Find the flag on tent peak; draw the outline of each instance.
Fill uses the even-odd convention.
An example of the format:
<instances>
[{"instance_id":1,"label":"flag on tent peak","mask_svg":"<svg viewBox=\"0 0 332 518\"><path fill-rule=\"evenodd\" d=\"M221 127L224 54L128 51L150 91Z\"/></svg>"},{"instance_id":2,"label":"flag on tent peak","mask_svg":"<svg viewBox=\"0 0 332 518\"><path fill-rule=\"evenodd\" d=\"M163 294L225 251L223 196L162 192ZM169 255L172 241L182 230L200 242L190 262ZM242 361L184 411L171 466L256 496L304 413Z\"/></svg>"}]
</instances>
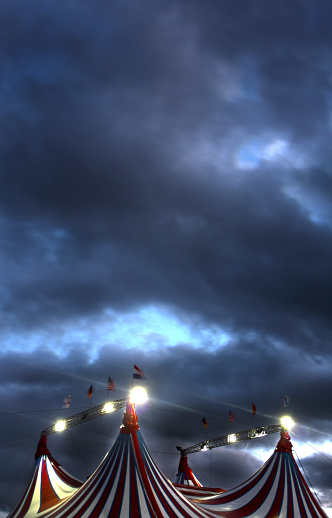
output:
<instances>
[{"instance_id":1,"label":"flag on tent peak","mask_svg":"<svg viewBox=\"0 0 332 518\"><path fill-rule=\"evenodd\" d=\"M134 364L133 377L133 379L146 379L146 377L143 371L138 367Z\"/></svg>"},{"instance_id":2,"label":"flag on tent peak","mask_svg":"<svg viewBox=\"0 0 332 518\"><path fill-rule=\"evenodd\" d=\"M288 407L290 402L290 398L288 396L284 395L283 398L283 406L284 408Z\"/></svg>"},{"instance_id":3,"label":"flag on tent peak","mask_svg":"<svg viewBox=\"0 0 332 518\"><path fill-rule=\"evenodd\" d=\"M252 405L252 415L256 415L256 406L253 402Z\"/></svg>"},{"instance_id":4,"label":"flag on tent peak","mask_svg":"<svg viewBox=\"0 0 332 518\"><path fill-rule=\"evenodd\" d=\"M235 421L235 417L233 413L230 411L229 410L229 415L228 420L229 422L233 422Z\"/></svg>"},{"instance_id":5,"label":"flag on tent peak","mask_svg":"<svg viewBox=\"0 0 332 518\"><path fill-rule=\"evenodd\" d=\"M208 424L205 417L202 419L202 422L205 428L209 427L208 426Z\"/></svg>"},{"instance_id":6,"label":"flag on tent peak","mask_svg":"<svg viewBox=\"0 0 332 518\"><path fill-rule=\"evenodd\" d=\"M62 408L69 408L71 403L71 394L67 396L63 401L64 404L63 404Z\"/></svg>"},{"instance_id":7,"label":"flag on tent peak","mask_svg":"<svg viewBox=\"0 0 332 518\"><path fill-rule=\"evenodd\" d=\"M114 381L109 377L108 379L107 390L110 391L116 391L116 387Z\"/></svg>"},{"instance_id":8,"label":"flag on tent peak","mask_svg":"<svg viewBox=\"0 0 332 518\"><path fill-rule=\"evenodd\" d=\"M93 386L92 383L88 391L87 392L87 397L90 398L92 397L93 390Z\"/></svg>"}]
</instances>

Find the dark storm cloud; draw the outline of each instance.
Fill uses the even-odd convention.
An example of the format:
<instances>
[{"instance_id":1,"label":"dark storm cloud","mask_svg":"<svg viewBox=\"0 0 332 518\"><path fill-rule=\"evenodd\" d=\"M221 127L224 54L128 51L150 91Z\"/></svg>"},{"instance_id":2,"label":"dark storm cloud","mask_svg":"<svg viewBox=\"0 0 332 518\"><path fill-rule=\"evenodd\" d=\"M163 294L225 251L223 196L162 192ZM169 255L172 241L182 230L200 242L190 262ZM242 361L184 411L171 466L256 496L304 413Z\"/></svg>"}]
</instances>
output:
<instances>
[{"instance_id":1,"label":"dark storm cloud","mask_svg":"<svg viewBox=\"0 0 332 518\"><path fill-rule=\"evenodd\" d=\"M265 1L191 2L96 3L92 6L72 1L60 6L56 3L5 1L0 8L2 96L0 149L2 161L0 177L1 316L4 350L0 366L2 391L7 394L4 408L27 413L2 416L1 449L3 508L12 508L25 484L25 477L8 492L8 480L14 480L16 468L33 452L41 430L57 418L63 397L72 392L76 410L87 406L85 391L93 381L95 405L106 395L102 380L114 374L120 398L126 394L134 361L149 373L149 391L154 398L140 415L143 435L169 477L177 465L175 446L192 444L205 438L200 419L207 417L210 437L227 433L229 409L236 414L238 430L251 426L251 401L258 407L257 423L270 424L281 416L283 393L291 396L292 414L300 424L298 434L308 441L323 444L330 430L331 258L330 162L331 104L331 5L323 0L318 7L304 1L269 3ZM91 344L77 338L65 340L65 327L90 317L89 323L106 308L125 313L150 305L165 305L194 331L215 328L229 334L227 345L213 348L210 334L197 350L180 338L173 349L161 347L168 339L151 333L151 350L124 349L106 339L91 360ZM232 454L223 451L213 462L216 484L230 487L253 473L260 466L252 444L246 452L236 450L238 472L232 469ZM90 444L83 476L87 475L104 452L103 433L92 422L86 433ZM75 475L82 470L71 442L55 439L60 460ZM315 486L328 495L329 468L314 456L306 458L307 468L315 472ZM30 330L44 338L44 347L29 353L42 342L31 343ZM109 441L116 436L121 417L114 416L110 433ZM52 335L59 340L56 357L46 339ZM266 451L272 451L277 440L266 437ZM10 352L22 343L26 353ZM209 460L202 461L205 472L209 472Z\"/></svg>"}]
</instances>

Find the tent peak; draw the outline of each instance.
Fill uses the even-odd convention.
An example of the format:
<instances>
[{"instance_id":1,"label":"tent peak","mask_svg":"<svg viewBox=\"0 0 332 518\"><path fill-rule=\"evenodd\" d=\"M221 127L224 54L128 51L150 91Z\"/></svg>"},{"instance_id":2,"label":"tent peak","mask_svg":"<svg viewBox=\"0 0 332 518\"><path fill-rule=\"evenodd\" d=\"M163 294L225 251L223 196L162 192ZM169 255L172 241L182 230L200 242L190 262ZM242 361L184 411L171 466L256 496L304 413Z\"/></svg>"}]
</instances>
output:
<instances>
[{"instance_id":1,"label":"tent peak","mask_svg":"<svg viewBox=\"0 0 332 518\"><path fill-rule=\"evenodd\" d=\"M280 438L278 443L276 447L276 451L279 452L291 452L292 450L292 444L290 440L290 436L287 430L284 430L280 432Z\"/></svg>"},{"instance_id":2,"label":"tent peak","mask_svg":"<svg viewBox=\"0 0 332 518\"><path fill-rule=\"evenodd\" d=\"M50 452L47 447L47 437L46 435L42 435L40 439L35 453L35 457L36 459L43 455L51 456Z\"/></svg>"},{"instance_id":3,"label":"tent peak","mask_svg":"<svg viewBox=\"0 0 332 518\"><path fill-rule=\"evenodd\" d=\"M139 430L139 427L136 413L135 408L135 404L131 402L127 403L123 418L123 423L121 427L120 428L120 433L125 434L129 434Z\"/></svg>"}]
</instances>

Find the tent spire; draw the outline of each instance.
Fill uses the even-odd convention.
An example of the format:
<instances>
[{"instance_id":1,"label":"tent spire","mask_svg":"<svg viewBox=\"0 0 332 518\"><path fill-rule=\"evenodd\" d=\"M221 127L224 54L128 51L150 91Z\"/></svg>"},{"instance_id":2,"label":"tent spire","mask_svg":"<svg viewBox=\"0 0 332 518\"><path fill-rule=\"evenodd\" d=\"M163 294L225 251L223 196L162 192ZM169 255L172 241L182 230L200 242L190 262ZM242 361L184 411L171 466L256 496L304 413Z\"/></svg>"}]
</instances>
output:
<instances>
[{"instance_id":1,"label":"tent spire","mask_svg":"<svg viewBox=\"0 0 332 518\"><path fill-rule=\"evenodd\" d=\"M276 447L276 451L279 452L291 452L292 450L292 443L290 442L290 438L289 434L287 430L284 430L280 432L280 439Z\"/></svg>"},{"instance_id":2,"label":"tent spire","mask_svg":"<svg viewBox=\"0 0 332 518\"><path fill-rule=\"evenodd\" d=\"M120 428L120 433L123 434L130 434L140 429L139 428L139 427L134 403L127 403L123 418L123 423L121 427Z\"/></svg>"},{"instance_id":3,"label":"tent spire","mask_svg":"<svg viewBox=\"0 0 332 518\"><path fill-rule=\"evenodd\" d=\"M40 439L36 450L35 456L36 460L39 456L46 455L51 456L50 452L47 447L47 437L46 435L42 435Z\"/></svg>"}]
</instances>

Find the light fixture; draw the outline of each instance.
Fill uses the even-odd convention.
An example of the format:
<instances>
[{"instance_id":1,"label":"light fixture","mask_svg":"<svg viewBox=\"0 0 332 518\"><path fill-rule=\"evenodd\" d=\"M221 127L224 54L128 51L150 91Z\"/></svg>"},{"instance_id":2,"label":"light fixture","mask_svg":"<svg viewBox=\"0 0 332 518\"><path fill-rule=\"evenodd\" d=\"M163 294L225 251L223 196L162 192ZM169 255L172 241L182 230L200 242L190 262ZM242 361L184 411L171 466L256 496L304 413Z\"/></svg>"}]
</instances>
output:
<instances>
[{"instance_id":1,"label":"light fixture","mask_svg":"<svg viewBox=\"0 0 332 518\"><path fill-rule=\"evenodd\" d=\"M286 429L290 430L295 424L291 417L287 416L285 416L281 418L281 425Z\"/></svg>"},{"instance_id":2,"label":"light fixture","mask_svg":"<svg viewBox=\"0 0 332 518\"><path fill-rule=\"evenodd\" d=\"M232 443L236 442L237 438L236 440L236 435L234 434L230 434L232 435L228 435L228 442Z\"/></svg>"},{"instance_id":3,"label":"light fixture","mask_svg":"<svg viewBox=\"0 0 332 518\"><path fill-rule=\"evenodd\" d=\"M112 402L109 402L105 403L105 404L103 408L103 412L108 413L113 412L114 410L114 406Z\"/></svg>"},{"instance_id":4,"label":"light fixture","mask_svg":"<svg viewBox=\"0 0 332 518\"><path fill-rule=\"evenodd\" d=\"M147 391L142 387L136 387L132 389L130 393L130 402L136 404L142 404L146 402L148 398L147 393Z\"/></svg>"},{"instance_id":5,"label":"light fixture","mask_svg":"<svg viewBox=\"0 0 332 518\"><path fill-rule=\"evenodd\" d=\"M56 422L55 426L55 430L58 432L60 432L66 429L66 421L64 420L58 420L60 421Z\"/></svg>"}]
</instances>

